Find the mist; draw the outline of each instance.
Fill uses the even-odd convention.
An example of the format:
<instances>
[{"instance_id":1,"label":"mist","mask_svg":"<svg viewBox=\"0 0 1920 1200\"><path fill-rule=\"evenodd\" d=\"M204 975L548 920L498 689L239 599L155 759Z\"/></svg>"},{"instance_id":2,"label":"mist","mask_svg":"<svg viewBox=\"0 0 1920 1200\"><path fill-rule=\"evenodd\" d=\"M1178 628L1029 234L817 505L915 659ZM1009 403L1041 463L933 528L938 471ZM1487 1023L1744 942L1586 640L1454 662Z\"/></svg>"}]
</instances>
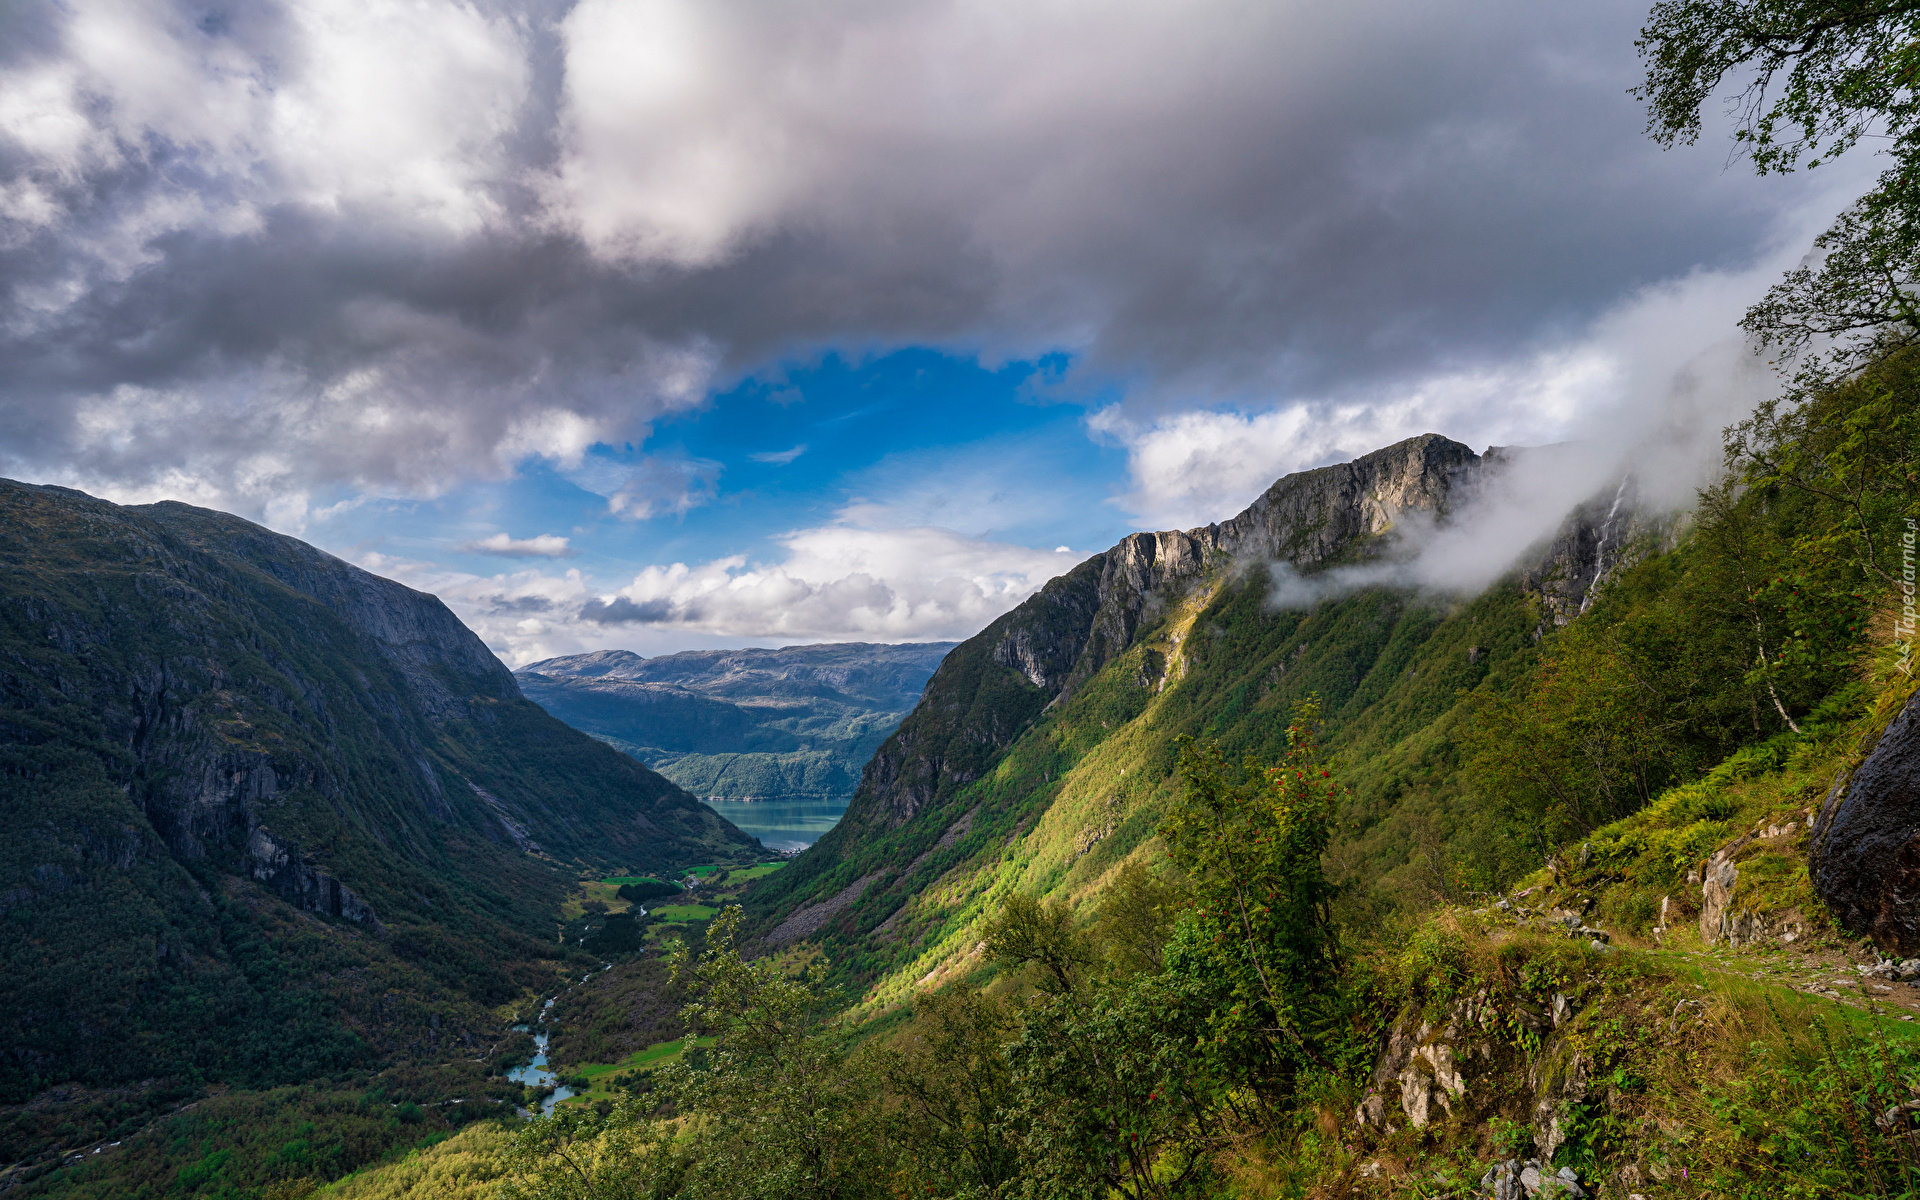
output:
<instances>
[{"instance_id":1,"label":"mist","mask_svg":"<svg viewBox=\"0 0 1920 1200\"><path fill-rule=\"evenodd\" d=\"M1538 559L1579 508L1597 505L1606 517L1670 517L1690 509L1701 491L1725 472L1724 432L1765 400L1779 394L1782 381L1753 346L1725 338L1684 362L1656 390L1645 374L1616 406L1581 424L1579 437L1543 446L1492 446L1483 448L1480 466L1465 498L1443 517L1412 511L1396 520L1391 547L1380 560L1305 575L1286 562L1272 562L1270 604L1279 609L1307 608L1369 588L1405 589L1439 598L1467 599ZM1603 577L1613 564L1603 557L1599 571Z\"/></svg>"}]
</instances>

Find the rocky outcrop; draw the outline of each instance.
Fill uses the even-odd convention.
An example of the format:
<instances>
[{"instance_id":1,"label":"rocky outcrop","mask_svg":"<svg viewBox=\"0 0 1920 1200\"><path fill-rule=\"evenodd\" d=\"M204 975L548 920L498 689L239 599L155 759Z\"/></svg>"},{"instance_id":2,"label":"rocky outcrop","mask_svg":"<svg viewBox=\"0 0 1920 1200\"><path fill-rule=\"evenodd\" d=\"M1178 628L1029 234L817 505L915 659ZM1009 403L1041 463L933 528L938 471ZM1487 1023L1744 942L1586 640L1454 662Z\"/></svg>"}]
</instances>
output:
<instances>
[{"instance_id":1,"label":"rocky outcrop","mask_svg":"<svg viewBox=\"0 0 1920 1200\"><path fill-rule=\"evenodd\" d=\"M1593 1066L1569 1029L1580 1013L1565 995L1552 994L1543 1012L1530 1002L1508 998L1502 1007L1485 988L1450 1006L1438 1024L1408 1012L1394 1024L1380 1050L1366 1093L1354 1114L1354 1123L1367 1134L1384 1137L1444 1120L1477 1123L1518 1099L1530 1110L1535 1158L1498 1163L1481 1181L1479 1195L1517 1199L1551 1196L1578 1197L1586 1195L1573 1171L1545 1168L1567 1140L1575 1108L1587 1100ZM1514 1028L1527 1030L1533 1053L1514 1045ZM1516 1098L1514 1080L1524 1077L1525 1089Z\"/></svg>"},{"instance_id":2,"label":"rocky outcrop","mask_svg":"<svg viewBox=\"0 0 1920 1200\"><path fill-rule=\"evenodd\" d=\"M1556 626L1563 626L1589 607L1605 582L1655 550L1669 546L1678 526L1673 515L1644 507L1636 482L1630 475L1604 493L1577 505L1564 519L1553 537L1527 560L1520 573L1521 587L1538 598L1545 613ZM1489 461L1495 461L1496 451L1489 450Z\"/></svg>"},{"instance_id":3,"label":"rocky outcrop","mask_svg":"<svg viewBox=\"0 0 1920 1200\"><path fill-rule=\"evenodd\" d=\"M1737 947L1769 942L1793 943L1806 933L1807 919L1799 909L1766 904L1769 897L1740 894L1741 863L1760 855L1775 854L1791 860L1800 854L1799 843L1813 821L1812 813L1803 813L1756 827L1718 849L1688 877L1701 885L1700 936L1704 945L1723 943Z\"/></svg>"},{"instance_id":4,"label":"rocky outcrop","mask_svg":"<svg viewBox=\"0 0 1920 1200\"><path fill-rule=\"evenodd\" d=\"M1401 1127L1420 1128L1443 1115L1451 1115L1468 1091L1462 1068L1468 1059L1490 1060L1494 1052L1492 1038L1496 1017L1484 992L1456 1004L1439 1026L1408 1013L1395 1023L1379 1056L1366 1093L1355 1112L1355 1123L1382 1133L1392 1133Z\"/></svg>"},{"instance_id":5,"label":"rocky outcrop","mask_svg":"<svg viewBox=\"0 0 1920 1200\"><path fill-rule=\"evenodd\" d=\"M829 921L857 900L880 876L879 872L858 879L828 899L814 904L804 905L792 912L782 923L766 936L765 941L772 946L779 946L813 936Z\"/></svg>"},{"instance_id":6,"label":"rocky outcrop","mask_svg":"<svg viewBox=\"0 0 1920 1200\"><path fill-rule=\"evenodd\" d=\"M1882 949L1901 957L1920 954L1920 693L1906 703L1858 767L1835 782L1819 814L1809 851L1809 868L1813 886L1845 929L1871 936Z\"/></svg>"},{"instance_id":7,"label":"rocky outcrop","mask_svg":"<svg viewBox=\"0 0 1920 1200\"><path fill-rule=\"evenodd\" d=\"M332 875L316 866L312 856L302 854L297 844L278 839L262 824L254 828L248 840L246 857L251 877L267 886L297 908L381 928L373 909Z\"/></svg>"}]
</instances>

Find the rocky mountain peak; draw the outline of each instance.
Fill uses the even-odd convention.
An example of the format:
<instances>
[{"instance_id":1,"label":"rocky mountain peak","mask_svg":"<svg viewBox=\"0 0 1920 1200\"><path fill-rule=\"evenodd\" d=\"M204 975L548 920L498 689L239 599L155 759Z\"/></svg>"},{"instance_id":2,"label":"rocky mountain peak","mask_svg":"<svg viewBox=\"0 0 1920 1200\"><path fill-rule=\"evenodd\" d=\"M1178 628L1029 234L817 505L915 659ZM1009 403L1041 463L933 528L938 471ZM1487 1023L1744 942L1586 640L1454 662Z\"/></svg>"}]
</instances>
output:
<instances>
[{"instance_id":1,"label":"rocky mountain peak","mask_svg":"<svg viewBox=\"0 0 1920 1200\"><path fill-rule=\"evenodd\" d=\"M1393 533L1411 516L1443 523L1466 498L1483 462L1467 445L1428 433L1346 462L1282 477L1229 521L1185 530L1135 533L1055 580L952 653L927 686L926 700L870 762L848 819L871 819L863 807L885 812L884 823L897 826L934 797L943 785L964 783L1035 714L1088 679L1132 644L1141 627L1180 594L1229 562L1286 562L1303 571L1383 553L1394 545ZM989 667L1016 670L1033 692L982 705L979 694Z\"/></svg>"}]
</instances>

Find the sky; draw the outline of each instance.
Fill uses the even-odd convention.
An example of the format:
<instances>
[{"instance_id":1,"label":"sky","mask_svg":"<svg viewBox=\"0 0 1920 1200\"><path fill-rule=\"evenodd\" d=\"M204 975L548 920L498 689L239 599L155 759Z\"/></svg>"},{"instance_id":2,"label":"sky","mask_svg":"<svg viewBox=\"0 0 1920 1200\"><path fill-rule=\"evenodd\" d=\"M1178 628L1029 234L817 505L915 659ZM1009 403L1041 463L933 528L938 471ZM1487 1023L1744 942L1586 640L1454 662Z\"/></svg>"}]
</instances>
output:
<instances>
[{"instance_id":1,"label":"sky","mask_svg":"<svg viewBox=\"0 0 1920 1200\"><path fill-rule=\"evenodd\" d=\"M1867 182L1871 158L1761 179L1734 157L1714 111L1700 145L1663 151L1645 138L1633 42L1645 9L1605 0L1363 0L1341 5L1274 0L620 0L506 4L449 0L251 0L244 4L68 0L0 6L0 474L137 504L171 498L235 512L441 597L513 666L563 652L965 638L1065 569L1135 529L1183 528L1230 517L1276 478L1432 431L1482 448L1567 442L1594 447L1581 487L1628 468L1683 497L1724 425L1772 386L1736 334L1738 316Z\"/></svg>"}]
</instances>

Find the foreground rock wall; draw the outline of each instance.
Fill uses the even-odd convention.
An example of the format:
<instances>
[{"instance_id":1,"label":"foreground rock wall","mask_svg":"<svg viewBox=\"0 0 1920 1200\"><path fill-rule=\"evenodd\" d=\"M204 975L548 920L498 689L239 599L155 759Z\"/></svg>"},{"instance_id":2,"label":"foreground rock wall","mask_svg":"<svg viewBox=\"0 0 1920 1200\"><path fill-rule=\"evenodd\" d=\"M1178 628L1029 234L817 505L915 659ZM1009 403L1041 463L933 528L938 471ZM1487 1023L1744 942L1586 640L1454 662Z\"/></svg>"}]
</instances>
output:
<instances>
[{"instance_id":1,"label":"foreground rock wall","mask_svg":"<svg viewBox=\"0 0 1920 1200\"><path fill-rule=\"evenodd\" d=\"M1903 957L1920 954L1920 693L1909 699L1858 767L1835 782L1819 812L1810 849L1809 864L1813 886L1846 929L1871 936L1882 949Z\"/></svg>"}]
</instances>

